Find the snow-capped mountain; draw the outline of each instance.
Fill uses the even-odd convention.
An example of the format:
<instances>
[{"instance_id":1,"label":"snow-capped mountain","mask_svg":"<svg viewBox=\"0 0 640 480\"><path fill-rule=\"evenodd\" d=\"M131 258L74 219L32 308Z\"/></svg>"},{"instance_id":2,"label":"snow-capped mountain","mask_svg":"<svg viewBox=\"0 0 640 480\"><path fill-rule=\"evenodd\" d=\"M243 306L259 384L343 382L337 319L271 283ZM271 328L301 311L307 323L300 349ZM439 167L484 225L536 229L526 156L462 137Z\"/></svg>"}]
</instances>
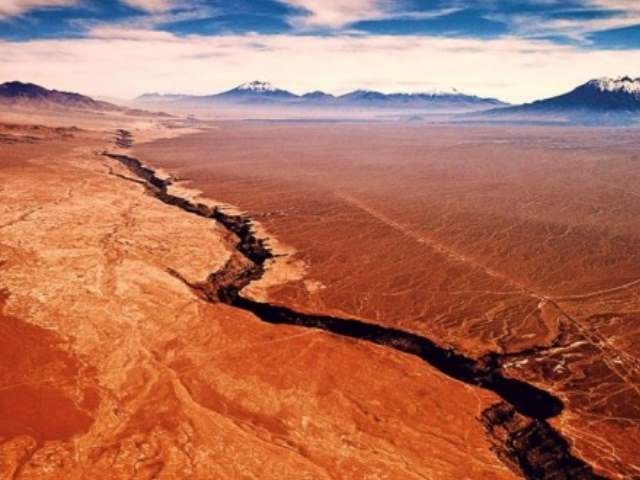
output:
<instances>
[{"instance_id":1,"label":"snow-capped mountain","mask_svg":"<svg viewBox=\"0 0 640 480\"><path fill-rule=\"evenodd\" d=\"M585 84L602 92L610 92L631 94L637 98L640 98L640 78L632 78L627 76L614 79L610 78L601 78L589 81Z\"/></svg>"},{"instance_id":2,"label":"snow-capped mountain","mask_svg":"<svg viewBox=\"0 0 640 480\"><path fill-rule=\"evenodd\" d=\"M300 97L286 90L276 88L271 83L260 81L252 81L240 85L228 91L218 94L208 96L206 97L212 100L246 103L256 102L260 103L273 101L292 100L297 99Z\"/></svg>"},{"instance_id":3,"label":"snow-capped mountain","mask_svg":"<svg viewBox=\"0 0 640 480\"><path fill-rule=\"evenodd\" d=\"M592 80L565 94L532 103L531 107L537 109L586 109L604 111L612 110L623 111L633 111L640 110L640 79L633 79L629 77L622 77L618 78L602 78Z\"/></svg>"},{"instance_id":4,"label":"snow-capped mountain","mask_svg":"<svg viewBox=\"0 0 640 480\"><path fill-rule=\"evenodd\" d=\"M522 105L495 110L491 113L504 114L509 114L513 113L522 114L530 113L535 114L581 113L586 114L619 114L640 112L640 78L633 78L627 76L616 78L601 78L591 80L577 87L568 93Z\"/></svg>"},{"instance_id":5,"label":"snow-capped mountain","mask_svg":"<svg viewBox=\"0 0 640 480\"><path fill-rule=\"evenodd\" d=\"M235 88L235 90L240 91L248 91L258 93L266 93L279 91L273 85L268 82L258 81L253 81L251 82L244 83Z\"/></svg>"}]
</instances>

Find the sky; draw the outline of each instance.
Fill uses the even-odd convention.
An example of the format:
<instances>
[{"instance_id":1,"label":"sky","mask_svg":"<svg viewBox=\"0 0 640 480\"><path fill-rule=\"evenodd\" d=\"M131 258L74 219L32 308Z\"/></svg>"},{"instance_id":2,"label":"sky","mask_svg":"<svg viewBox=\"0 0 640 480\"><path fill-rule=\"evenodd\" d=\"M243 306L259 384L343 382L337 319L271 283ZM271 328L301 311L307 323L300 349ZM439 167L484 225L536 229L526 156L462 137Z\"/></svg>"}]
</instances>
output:
<instances>
[{"instance_id":1,"label":"sky","mask_svg":"<svg viewBox=\"0 0 640 480\"><path fill-rule=\"evenodd\" d=\"M250 80L262 80L297 93L320 89L337 95L358 88L394 92L414 92L456 89L460 91L519 103L562 93L590 79L605 76L640 76L640 0L0 0L0 81L20 80L37 83L47 87L112 98L131 98L147 92L205 94L220 92Z\"/></svg>"}]
</instances>

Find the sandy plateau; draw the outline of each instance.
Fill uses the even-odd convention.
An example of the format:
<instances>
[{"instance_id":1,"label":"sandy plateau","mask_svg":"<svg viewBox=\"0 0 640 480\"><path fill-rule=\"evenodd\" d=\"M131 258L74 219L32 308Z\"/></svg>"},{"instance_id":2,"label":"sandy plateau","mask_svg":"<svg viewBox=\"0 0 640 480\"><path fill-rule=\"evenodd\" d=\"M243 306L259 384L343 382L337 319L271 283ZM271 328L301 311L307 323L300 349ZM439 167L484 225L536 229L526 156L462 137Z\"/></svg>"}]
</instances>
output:
<instances>
[{"instance_id":1,"label":"sandy plateau","mask_svg":"<svg viewBox=\"0 0 640 480\"><path fill-rule=\"evenodd\" d=\"M640 200L636 131L542 130L375 125L221 123L198 133L152 122L125 123L119 119L36 126L32 117L8 120L0 129L0 478L14 479L236 479L543 479L640 478L639 420ZM131 130L137 143L133 150L114 146L115 127Z\"/></svg>"}]
</instances>

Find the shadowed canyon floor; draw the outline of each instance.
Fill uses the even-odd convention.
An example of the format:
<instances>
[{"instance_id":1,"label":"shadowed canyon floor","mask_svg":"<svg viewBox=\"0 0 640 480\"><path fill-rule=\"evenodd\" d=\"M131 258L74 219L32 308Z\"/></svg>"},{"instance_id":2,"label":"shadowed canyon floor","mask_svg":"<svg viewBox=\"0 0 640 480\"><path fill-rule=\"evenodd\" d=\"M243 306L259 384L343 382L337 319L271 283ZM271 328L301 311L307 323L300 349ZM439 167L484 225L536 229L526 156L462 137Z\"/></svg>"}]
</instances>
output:
<instances>
[{"instance_id":1,"label":"shadowed canyon floor","mask_svg":"<svg viewBox=\"0 0 640 480\"><path fill-rule=\"evenodd\" d=\"M25 478L594 478L597 473L614 479L637 476L637 352L634 345L637 306L635 209L633 135L622 133L608 145L583 133L508 132L465 130L470 144L459 145L461 132L423 127L262 125L222 124L218 130L140 146L134 154L173 173L173 177L140 168L131 157L100 155L104 149L118 151L107 134L44 129L30 141L17 140L28 128L6 131L13 141L0 143L0 303L2 311L0 405L16 413L0 422L0 476ZM522 405L494 385L506 380L538 396ZM212 201L199 198L185 186L201 187L210 198L239 206L255 224ZM589 177L569 168L580 164L595 177L582 195L570 181ZM542 150L555 161L537 165ZM42 416L44 404L60 414ZM509 171L509 157L523 159ZM174 177L194 179L189 186Z\"/></svg>"}]
</instances>

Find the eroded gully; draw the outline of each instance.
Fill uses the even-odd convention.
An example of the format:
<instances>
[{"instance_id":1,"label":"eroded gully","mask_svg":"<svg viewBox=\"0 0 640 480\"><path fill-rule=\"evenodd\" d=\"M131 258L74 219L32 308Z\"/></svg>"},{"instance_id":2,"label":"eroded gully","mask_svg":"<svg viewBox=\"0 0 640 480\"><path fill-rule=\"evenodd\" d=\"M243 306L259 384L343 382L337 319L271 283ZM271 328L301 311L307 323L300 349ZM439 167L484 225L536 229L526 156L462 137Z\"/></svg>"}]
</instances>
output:
<instances>
[{"instance_id":1,"label":"eroded gully","mask_svg":"<svg viewBox=\"0 0 640 480\"><path fill-rule=\"evenodd\" d=\"M283 324L323 330L342 337L347 337L393 349L419 358L442 373L458 381L494 392L503 400L486 409L480 419L498 457L512 469L528 479L549 479L560 480L603 479L587 463L572 454L570 444L547 421L563 412L563 403L559 398L531 384L507 376L503 373L501 354L492 353L478 359L468 357L452 349L442 347L426 337L401 330L353 319L302 313L286 307L253 300L242 295L243 288L262 277L265 272L266 261L274 257L265 240L256 236L249 217L225 213L218 207L213 207L171 194L169 190L172 180L158 177L155 172L133 157L105 152L104 155L121 163L142 181L148 193L165 203L179 208L186 212L213 220L237 237L235 253L222 269L212 273L202 282L188 284L199 296L210 302L221 302L252 313L261 320L271 324Z\"/></svg>"}]
</instances>

